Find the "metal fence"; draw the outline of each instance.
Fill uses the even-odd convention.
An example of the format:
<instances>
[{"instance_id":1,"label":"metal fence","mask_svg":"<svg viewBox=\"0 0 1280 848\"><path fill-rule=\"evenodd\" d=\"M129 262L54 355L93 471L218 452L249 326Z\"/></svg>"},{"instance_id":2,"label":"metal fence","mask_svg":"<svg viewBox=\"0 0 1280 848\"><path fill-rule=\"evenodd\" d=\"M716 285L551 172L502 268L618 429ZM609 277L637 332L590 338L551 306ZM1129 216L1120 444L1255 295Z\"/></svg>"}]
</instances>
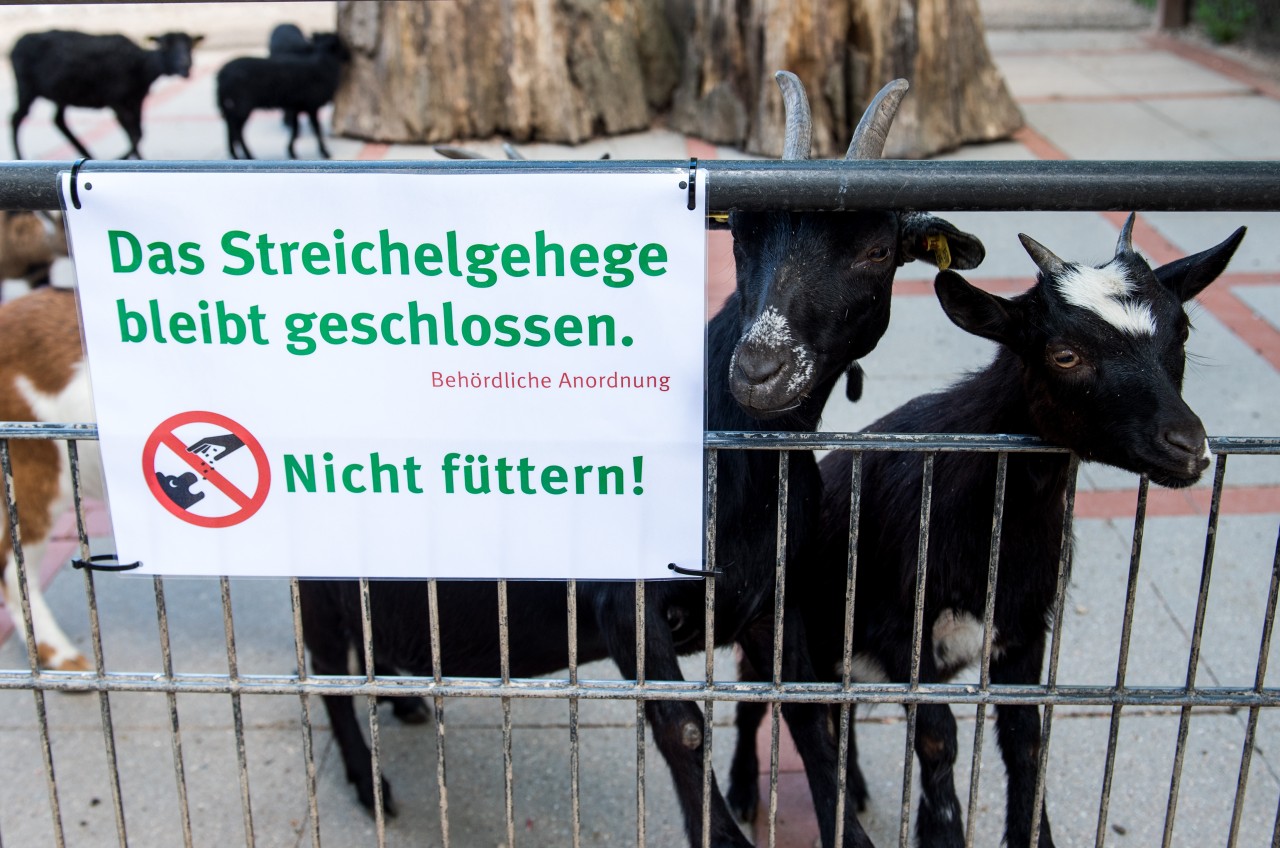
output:
<instances>
[{"instance_id":1,"label":"metal fence","mask_svg":"<svg viewBox=\"0 0 1280 848\"><path fill-rule=\"evenodd\" d=\"M289 581L297 673L249 674L240 672L229 579L219 580L227 668L193 673L175 672L164 578L153 578L161 662L159 671L113 670L104 658L96 584L105 578L83 570L95 670L81 673L40 671L34 647L27 648L28 668L0 669L0 689L33 693L55 843L68 842L47 713L46 692L97 693L118 842L129 842L112 710L115 693L143 693L167 699L173 770L185 845L197 844L178 695L213 694L230 697L245 842L255 845L254 809L242 705L246 697L270 695L299 697L309 841L321 846L327 817L354 814L354 798L343 798L344 809L321 810L310 695L342 694L365 697L375 774L381 773L383 757L377 702L378 696L420 696L434 703L439 832L430 836L447 846L471 844L450 826L450 792L444 761L447 699L496 699L502 708L503 828L508 847L521 841L514 810L512 703L519 700L560 700L568 704L569 820L573 846L592 844L583 829L579 704L603 700L635 703L635 843L646 844L645 701L701 701L706 715L704 762L710 774L716 712L743 701L768 703L773 709L768 830L772 846L778 805L779 705L815 701L840 706L839 738L842 757L849 747L851 708L867 704L904 705L907 715L898 843L910 844L915 713L922 704L968 705L976 711L968 805L968 844L981 844L975 834L987 710L1001 705L1034 704L1043 709L1036 787L1037 810L1043 799L1056 708L1092 706L1111 710L1101 791L1097 804L1095 845L1106 845L1122 710L1126 708L1176 710L1179 720L1172 776L1168 787L1163 844L1171 844L1194 709L1248 710L1230 827L1224 843L1237 844L1260 719L1265 709L1280 706L1280 688L1265 684L1280 577L1280 538L1265 587L1253 587L1266 598L1253 686L1204 685L1198 672L1228 460L1237 456L1280 455L1280 438L1214 438L1209 443L1217 457L1185 679L1161 686L1128 683L1135 600L1145 532L1148 490L1144 479L1135 494L1135 518L1114 684L1086 685L1059 682L1060 626L1052 629L1045 682L1021 687L991 684L995 556L989 568L982 657L977 683L876 683L798 684L781 681L750 683L718 678L709 641L701 680L591 680L578 673L576 584L567 582L569 669L551 679L520 679L507 674L510 633L505 612L506 582L498 582L503 673L492 679L453 678L441 675L436 581L429 581L433 677L387 676L375 674L368 581L361 580L365 674L333 677L308 674L302 639L298 580ZM710 208L844 208L844 204L945 209L1087 209L1139 207L1169 209L1280 209L1280 164L1266 163L878 163L856 172L825 163L715 163ZM783 470L790 451L833 450L918 452L927 472L921 507L925 511L933 488L932 458L950 451L994 453L1002 471L1012 453L1062 451L1020 435L931 437L830 433L804 434L707 432L705 442L709 470L722 451L778 450ZM10 439L64 439L74 475L81 560L91 555L78 481L78 442L98 437L93 424L9 424L0 425L0 462L11 493ZM18 163L0 167L0 207L52 207L50 187L65 163ZM32 633L27 581L32 579L19 539L12 494L6 506L21 588L21 627ZM1054 603L1054 621L1062 622L1076 466L1073 459L1067 523ZM219 169L215 163L142 163L150 169L242 170L243 163ZM349 165L270 163L260 170L354 169ZM706 578L707 633L714 632L715 576ZM917 594L914 654L920 655L924 594ZM508 163L446 163L448 169L516 169ZM380 846L387 840L386 816L379 796L375 839ZM644 582L637 583L637 629L643 640ZM626 163L576 163L561 167L626 170ZM1002 494L995 505L994 548L1001 534ZM715 507L714 472L707 475L709 514ZM844 669L852 665L852 639L845 635ZM1280 809L1272 829L1272 844L1280 844ZM712 790L709 779L703 783L704 811ZM778 502L786 509L785 472ZM854 602L852 574L845 603ZM927 579L922 555L918 586ZM786 584L779 566L779 600ZM782 647L775 641L775 668Z\"/></svg>"}]
</instances>

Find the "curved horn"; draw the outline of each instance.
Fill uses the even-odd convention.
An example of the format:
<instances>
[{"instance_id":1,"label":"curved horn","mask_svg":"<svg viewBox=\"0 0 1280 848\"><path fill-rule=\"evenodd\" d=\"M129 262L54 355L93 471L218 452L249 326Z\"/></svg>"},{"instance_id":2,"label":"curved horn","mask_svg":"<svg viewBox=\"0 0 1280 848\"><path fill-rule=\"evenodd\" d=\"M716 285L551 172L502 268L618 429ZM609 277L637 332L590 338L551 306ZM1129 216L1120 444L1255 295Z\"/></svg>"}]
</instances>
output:
<instances>
[{"instance_id":1,"label":"curved horn","mask_svg":"<svg viewBox=\"0 0 1280 848\"><path fill-rule=\"evenodd\" d=\"M483 154L463 148L447 145L436 145L433 149L443 157L451 159L487 159Z\"/></svg>"},{"instance_id":2,"label":"curved horn","mask_svg":"<svg viewBox=\"0 0 1280 848\"><path fill-rule=\"evenodd\" d=\"M524 161L526 158L515 146L508 142L503 142L502 149L509 160Z\"/></svg>"},{"instance_id":3,"label":"curved horn","mask_svg":"<svg viewBox=\"0 0 1280 848\"><path fill-rule=\"evenodd\" d=\"M897 79L884 86L871 102L858 124L845 157L846 160L855 159L878 159L882 157L886 139L899 106L909 87L908 81L904 79Z\"/></svg>"},{"instance_id":4,"label":"curved horn","mask_svg":"<svg viewBox=\"0 0 1280 848\"><path fill-rule=\"evenodd\" d=\"M1118 257L1124 254L1133 252L1132 237L1132 232L1135 220L1136 213L1131 212L1122 228L1116 248L1116 256Z\"/></svg>"},{"instance_id":5,"label":"curved horn","mask_svg":"<svg viewBox=\"0 0 1280 848\"><path fill-rule=\"evenodd\" d=\"M802 82L795 74L787 71L776 71L775 78L783 94L786 123L784 146L782 160L808 160L811 148L812 128L810 108L806 92Z\"/></svg>"},{"instance_id":6,"label":"curved horn","mask_svg":"<svg viewBox=\"0 0 1280 848\"><path fill-rule=\"evenodd\" d=\"M1066 264L1051 251L1027 235L1019 233L1018 237L1025 249L1042 273L1050 277L1056 277L1066 270Z\"/></svg>"}]
</instances>

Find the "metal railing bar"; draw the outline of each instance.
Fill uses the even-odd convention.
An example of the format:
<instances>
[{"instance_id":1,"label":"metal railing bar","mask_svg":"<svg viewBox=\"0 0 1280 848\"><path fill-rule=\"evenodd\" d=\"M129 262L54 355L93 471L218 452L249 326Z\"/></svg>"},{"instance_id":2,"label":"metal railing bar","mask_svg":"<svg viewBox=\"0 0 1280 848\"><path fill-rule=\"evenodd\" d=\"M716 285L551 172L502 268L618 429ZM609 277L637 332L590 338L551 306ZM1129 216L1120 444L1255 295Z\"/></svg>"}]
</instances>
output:
<instances>
[{"instance_id":1,"label":"metal railing bar","mask_svg":"<svg viewBox=\"0 0 1280 848\"><path fill-rule=\"evenodd\" d=\"M376 837L379 848L386 848L386 811L382 788L382 776L380 764L380 744L379 721L377 711L377 693L367 695L366 709L369 727L375 826ZM361 618L362 648L361 660L363 664L365 681L372 684L376 677L376 664L373 648L373 630L369 579L361 577L358 582Z\"/></svg>"},{"instance_id":2,"label":"metal railing bar","mask_svg":"<svg viewBox=\"0 0 1280 848\"><path fill-rule=\"evenodd\" d=\"M252 848L255 843L251 796L248 771L246 745L240 692L234 687L230 687L236 753L238 766L244 829L246 845ZM228 666L228 680L233 683L239 678L238 664L229 578L223 575L219 580Z\"/></svg>"},{"instance_id":3,"label":"metal railing bar","mask_svg":"<svg viewBox=\"0 0 1280 848\"><path fill-rule=\"evenodd\" d=\"M99 691L98 696L105 751L107 760L118 841L121 848L126 848L128 840L122 793L118 758L110 702L110 692ZM72 486L73 507L77 524L77 540L80 559L87 562L90 556L89 542L85 524L78 453L76 441L67 441L66 446ZM101 635L101 625L92 569L83 569L95 674L101 678L106 668Z\"/></svg>"},{"instance_id":4,"label":"metal railing bar","mask_svg":"<svg viewBox=\"0 0 1280 848\"><path fill-rule=\"evenodd\" d=\"M635 722L636 766L636 803L637 811L636 834L636 845L640 848L646 846L646 759L645 754L646 732L645 701L637 698ZM643 580L636 580L634 590L634 608L637 656L635 686L642 693L647 689L645 641L646 617L645 600L645 584Z\"/></svg>"},{"instance_id":5,"label":"metal railing bar","mask_svg":"<svg viewBox=\"0 0 1280 848\"><path fill-rule=\"evenodd\" d=\"M1008 465L1008 453L1002 452L997 457L991 539L989 554L986 595L984 600L983 623L983 643L979 677L981 687L987 690L990 686L990 667L995 633L994 617L1003 524ZM965 848L973 848L975 842L979 789L982 766L986 718L986 705L979 704L976 711L973 750L971 761L969 796L966 818Z\"/></svg>"},{"instance_id":6,"label":"metal railing bar","mask_svg":"<svg viewBox=\"0 0 1280 848\"><path fill-rule=\"evenodd\" d=\"M1054 600L1052 609L1053 627L1050 645L1047 679L1047 689L1052 692L1056 689L1058 668L1064 623L1063 613L1067 583L1071 567L1074 510L1079 468L1079 458L1071 453L1068 464L1063 524ZM1053 717L1055 702L1051 699L1043 707L1042 728L1033 802L1031 812L1032 817L1029 846L1039 845L1040 826L1045 799L1047 774Z\"/></svg>"},{"instance_id":7,"label":"metal railing bar","mask_svg":"<svg viewBox=\"0 0 1280 848\"><path fill-rule=\"evenodd\" d=\"M488 678L447 678L439 683L425 677L377 678L373 683L353 675L311 675L305 683L287 675L243 675L233 681L224 675L176 674L171 682L154 673L108 672L101 682L90 672L43 672L39 675L0 669L0 690L95 692L101 689L124 692L179 692L185 694L296 695L300 693L354 696L377 695L459 698L520 698L608 700L698 700L800 703L890 703L894 704L933 703L1008 705L1044 704L1056 699L1059 705L1109 707L1118 703L1141 708L1280 707L1280 687L1266 687L1260 694L1251 687L1124 687L1060 684L1052 689L1042 685L997 685L984 692L975 683L922 683L914 689L904 684L852 683L846 693L839 683L790 683L780 692L767 683L717 681L711 688L700 681L649 681L639 688L630 680L583 680L575 687L560 679L514 678L507 684Z\"/></svg>"},{"instance_id":8,"label":"metal railing bar","mask_svg":"<svg viewBox=\"0 0 1280 848\"><path fill-rule=\"evenodd\" d=\"M443 848L449 848L450 842L448 819L448 794L447 790L445 742L446 737L444 699L442 695L431 693L423 693L432 696L435 709L436 728L438 801L442 844ZM434 686L441 687L443 678L441 667L442 657L441 634L438 597L438 580L432 579L427 583L430 627L430 647L432 663L432 681Z\"/></svg>"},{"instance_id":9,"label":"metal railing bar","mask_svg":"<svg viewBox=\"0 0 1280 848\"><path fill-rule=\"evenodd\" d=\"M301 716L301 728L309 820L312 848L321 848L321 843L318 801L317 770L315 758L309 694L301 693L299 697ZM299 680L305 681L308 675L305 652L305 642L302 621L300 591L298 578L290 578L289 583L295 654Z\"/></svg>"},{"instance_id":10,"label":"metal railing bar","mask_svg":"<svg viewBox=\"0 0 1280 848\"><path fill-rule=\"evenodd\" d=\"M790 453L781 450L778 454L777 504L775 530L775 581L771 681L776 690L781 690L782 658L784 636L783 627L785 599L785 568L787 553L787 520L789 505L789 483ZM768 811L768 847L773 848L776 844L776 836L780 758L781 702L774 702L770 704L771 726L769 806Z\"/></svg>"},{"instance_id":11,"label":"metal railing bar","mask_svg":"<svg viewBox=\"0 0 1280 848\"><path fill-rule=\"evenodd\" d=\"M24 639L32 683L41 679L28 579L21 539L15 494L10 446L8 438L0 438L0 473L3 477L6 499L8 525L14 572L19 596L20 622ZM60 848L66 845L57 790L47 714L43 690L32 686L49 797L55 844Z\"/></svg>"},{"instance_id":12,"label":"metal railing bar","mask_svg":"<svg viewBox=\"0 0 1280 848\"><path fill-rule=\"evenodd\" d=\"M503 718L503 776L505 824L508 848L515 848L514 800L513 786L514 774L512 735L512 712L511 699L503 696L501 703ZM507 584L507 580L498 580L497 585L498 617L500 660L500 677L504 685L510 681L510 629Z\"/></svg>"},{"instance_id":13,"label":"metal railing bar","mask_svg":"<svg viewBox=\"0 0 1280 848\"><path fill-rule=\"evenodd\" d=\"M1103 211L1269 211L1280 207L1280 163L1269 161L919 161L885 160L849 162L834 160L743 161L715 160L698 163L709 173L708 202L709 210L822 210L875 209ZM563 174L688 173L688 160L614 160L594 161L528 161L478 160L384 161L88 161L79 168L80 175L116 172L233 174L237 173L470 174ZM60 174L71 172L72 161L15 161L0 163L0 209L57 209Z\"/></svg>"},{"instance_id":14,"label":"metal railing bar","mask_svg":"<svg viewBox=\"0 0 1280 848\"><path fill-rule=\"evenodd\" d=\"M927 451L922 458L921 499L919 522L909 686L911 690L919 689L923 646L924 614L934 466L936 455ZM909 703L906 708L907 720L899 829L899 846L909 846L911 798L918 714L918 703Z\"/></svg>"},{"instance_id":15,"label":"metal railing bar","mask_svg":"<svg viewBox=\"0 0 1280 848\"><path fill-rule=\"evenodd\" d=\"M1212 496L1206 531L1202 570L1189 654L1186 689L1194 690L1206 614L1216 541L1217 528L1227 464L1227 455L1219 454L1216 461ZM1191 713L1190 708L1182 707L1178 735L1163 833L1162 848L1168 848L1172 841L1182 769L1184 763Z\"/></svg>"},{"instance_id":16,"label":"metal railing bar","mask_svg":"<svg viewBox=\"0 0 1280 848\"><path fill-rule=\"evenodd\" d=\"M704 674L705 684L710 688L714 683L716 557L715 552L716 534L715 525L718 490L718 452L714 450L704 451L705 509L704 534L704 569L707 573L704 579ZM702 792L702 829L704 846L708 846L710 837L710 812L714 774L711 753L711 737L714 712L713 701L707 699L704 703L704 738L706 742L703 759Z\"/></svg>"},{"instance_id":17,"label":"metal railing bar","mask_svg":"<svg viewBox=\"0 0 1280 848\"><path fill-rule=\"evenodd\" d=\"M1149 488L1149 478L1143 474L1140 478L1135 511L1135 520L1119 651L1117 664L1116 685L1117 689L1123 688L1125 684L1131 639L1142 547L1144 537ZM1109 728L1108 741L1095 835L1095 848L1104 848L1110 800L1118 744L1122 705L1112 706Z\"/></svg>"},{"instance_id":18,"label":"metal railing bar","mask_svg":"<svg viewBox=\"0 0 1280 848\"><path fill-rule=\"evenodd\" d=\"M848 542L846 559L845 610L842 650L841 687L847 693L852 682L853 645L856 605L856 585L858 565L858 550L861 510L861 496L864 455L859 450L851 454ZM840 705L837 751L837 795L834 845L844 845L844 819L848 788L848 766L853 728L853 706L847 702Z\"/></svg>"},{"instance_id":19,"label":"metal railing bar","mask_svg":"<svg viewBox=\"0 0 1280 848\"><path fill-rule=\"evenodd\" d=\"M1255 680L1255 691L1260 691L1264 685L1268 662L1278 595L1280 591L1280 533L1277 542L1263 623ZM1237 844L1240 825L1243 817L1246 788L1250 767L1259 716L1259 709L1250 708L1242 752L1240 769L1229 834L1228 848L1233 848Z\"/></svg>"},{"instance_id":20,"label":"metal railing bar","mask_svg":"<svg viewBox=\"0 0 1280 848\"><path fill-rule=\"evenodd\" d=\"M185 848L193 848L193 836L177 701L177 687L174 674L170 636L163 580L162 576L153 576L153 584L164 679L175 686L166 692L170 723L171 745Z\"/></svg>"},{"instance_id":21,"label":"metal railing bar","mask_svg":"<svg viewBox=\"0 0 1280 848\"><path fill-rule=\"evenodd\" d=\"M579 700L572 696L569 701L570 777L571 803L571 823L573 848L581 848L580 752L579 747ZM578 640L576 580L571 578L566 585L568 672L570 685L578 684Z\"/></svg>"}]
</instances>

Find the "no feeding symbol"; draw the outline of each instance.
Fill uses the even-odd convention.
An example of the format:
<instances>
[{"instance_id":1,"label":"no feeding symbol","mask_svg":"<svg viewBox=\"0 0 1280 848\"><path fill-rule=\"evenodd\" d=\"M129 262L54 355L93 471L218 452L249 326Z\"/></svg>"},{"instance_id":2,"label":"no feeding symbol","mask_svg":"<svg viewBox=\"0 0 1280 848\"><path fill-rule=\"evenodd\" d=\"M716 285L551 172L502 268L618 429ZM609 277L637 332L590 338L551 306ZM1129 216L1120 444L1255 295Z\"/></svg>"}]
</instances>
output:
<instances>
[{"instance_id":1,"label":"no feeding symbol","mask_svg":"<svg viewBox=\"0 0 1280 848\"><path fill-rule=\"evenodd\" d=\"M165 509L183 521L202 527L223 528L239 524L254 515L265 501L270 485L270 471L266 453L255 437L241 425L227 417L209 411L191 411L172 416L163 422L152 432L143 449L142 469L152 493Z\"/></svg>"}]
</instances>

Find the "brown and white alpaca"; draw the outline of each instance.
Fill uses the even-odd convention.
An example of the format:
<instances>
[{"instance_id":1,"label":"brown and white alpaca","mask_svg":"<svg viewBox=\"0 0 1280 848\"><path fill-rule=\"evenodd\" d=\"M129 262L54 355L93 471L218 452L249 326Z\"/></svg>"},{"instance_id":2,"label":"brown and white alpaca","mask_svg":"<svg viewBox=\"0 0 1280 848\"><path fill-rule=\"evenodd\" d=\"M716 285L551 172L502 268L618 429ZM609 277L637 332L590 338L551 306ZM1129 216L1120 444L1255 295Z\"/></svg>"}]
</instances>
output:
<instances>
[{"instance_id":1,"label":"brown and white alpaca","mask_svg":"<svg viewBox=\"0 0 1280 848\"><path fill-rule=\"evenodd\" d=\"M0 306L0 421L80 422L93 420L74 292L47 286ZM56 520L71 504L72 494L69 461L64 444L47 440L17 439L10 441L15 493L37 653L41 667L59 670L90 670L89 662L59 627L39 589L39 565ZM65 260L65 241L34 213L4 213L0 234L0 269L7 274L20 264L22 273L43 262L46 279L52 266L56 278ZM0 530L0 595L20 637L25 638L8 520ZM83 491L87 497L101 497L101 475L96 443L84 442L80 450Z\"/></svg>"}]
</instances>

